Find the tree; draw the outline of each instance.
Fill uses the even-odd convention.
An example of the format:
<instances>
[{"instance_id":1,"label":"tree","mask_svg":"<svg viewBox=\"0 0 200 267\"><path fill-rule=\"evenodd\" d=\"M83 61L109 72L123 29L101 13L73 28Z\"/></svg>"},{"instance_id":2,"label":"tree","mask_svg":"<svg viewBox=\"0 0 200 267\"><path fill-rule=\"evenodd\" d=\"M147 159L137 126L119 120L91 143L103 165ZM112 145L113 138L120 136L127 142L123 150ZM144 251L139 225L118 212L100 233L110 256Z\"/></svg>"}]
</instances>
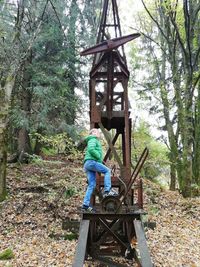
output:
<instances>
[{"instance_id":1,"label":"tree","mask_svg":"<svg viewBox=\"0 0 200 267\"><path fill-rule=\"evenodd\" d=\"M6 140L7 132L8 115L10 107L10 102L11 98L16 82L16 77L25 62L33 44L35 37L35 33L28 41L27 47L23 50L21 50L20 42L20 38L22 30L23 14L24 16L23 7L24 1L20 0L17 6L11 2L3 1L0 11L0 18L1 16L0 25L1 39L0 43L1 47L0 52L0 56L3 63L0 72L0 102L1 106L0 115L0 156L0 200L4 199L6 195L6 170L7 148L7 144Z\"/></svg>"},{"instance_id":2,"label":"tree","mask_svg":"<svg viewBox=\"0 0 200 267\"><path fill-rule=\"evenodd\" d=\"M8 111L9 111L9 104L11 93L13 86L14 82L14 78L12 76L10 77L8 76L6 80L2 79L1 78L0 85L0 135L0 201L4 200L6 196L6 172L7 152L7 146L6 148L7 140L7 133L6 131Z\"/></svg>"},{"instance_id":3,"label":"tree","mask_svg":"<svg viewBox=\"0 0 200 267\"><path fill-rule=\"evenodd\" d=\"M191 196L192 183L197 182L199 178L195 178L198 171L194 172L194 164L198 151L197 147L199 143L196 133L197 129L195 120L198 116L198 105L196 101L194 103L195 96L198 92L200 75L199 72L199 52L198 39L199 23L198 14L200 7L197 1L182 1L182 5L177 1L161 1L154 1L153 8L147 7L143 0L144 7L152 22L150 27L152 27L152 31L148 31L142 30L145 40L145 45L148 52L148 60L150 63L148 72L149 74L145 84L146 93L157 99L157 108L153 107L150 109L157 114L161 104L163 108L161 111L166 124L162 128L168 131L168 142L170 149L170 155L172 177L177 173L180 189L184 196ZM173 178L171 188L174 188L175 183ZM196 106L196 116L194 111ZM158 91L160 97L158 100Z\"/></svg>"},{"instance_id":4,"label":"tree","mask_svg":"<svg viewBox=\"0 0 200 267\"><path fill-rule=\"evenodd\" d=\"M15 99L12 112L12 119L11 124L17 128L18 136L20 137L20 132L24 133L23 137L27 138L18 138L18 156L22 154L28 155L31 151L29 138L30 134L54 134L57 132L68 131L69 126L75 124L77 110L80 106L80 102L74 89L85 86L84 78L84 72L81 67L85 62L80 61L79 51L88 38L88 34L93 27L84 19L88 17L87 11L91 13L91 6L89 10L87 0L81 10L79 1L66 1L63 7L63 1L49 1L47 7L46 11L43 15L42 23L39 34L33 46L31 56L24 75L28 80L21 81L15 95ZM29 35L35 30L36 21L38 20L38 11L42 9L41 2L37 3L34 10L29 7L32 6L31 1L27 1L26 11L24 15L29 23L29 27L24 34ZM36 137L36 145L34 149L34 153L39 153L40 149L40 145Z\"/></svg>"},{"instance_id":5,"label":"tree","mask_svg":"<svg viewBox=\"0 0 200 267\"><path fill-rule=\"evenodd\" d=\"M65 131L70 124L74 127L77 109L80 103L75 93L75 88L79 87L83 89L86 83L82 78L84 74L80 67L85 64L85 60L80 61L79 54L79 49L85 47L89 37L90 41L95 26L94 19L101 2L96 0L95 4L90 1L60 1L47 0L45 1L21 0L16 2L10 1L1 1L0 14L0 57L2 64L0 72L0 102L1 106L0 115L0 199L4 199L6 192L6 183L5 185L7 148L6 139L9 114L11 114L9 122L11 126L10 137L16 137L17 141L17 159L23 159L25 155L31 153L31 145L30 134L39 133L54 133L58 131ZM38 142L36 142L35 152L39 152ZM14 144L12 153L16 148ZM82 40L79 45L80 38Z\"/></svg>"},{"instance_id":6,"label":"tree","mask_svg":"<svg viewBox=\"0 0 200 267\"><path fill-rule=\"evenodd\" d=\"M7 154L7 150L6 141L7 133L8 111L9 113L10 100L15 81L15 66L16 68L15 62L11 60L13 55L12 50L12 39L9 34L13 28L13 25L10 21L8 24L8 35L5 31L5 26L2 22L0 25L1 40L0 41L1 47L0 54L1 62L3 63L0 72L0 201L4 200L6 196L6 170ZM9 14L6 10L6 6L11 5L4 3L2 6L0 11L4 18ZM13 47L17 48L17 45L14 41ZM11 6L11 12L14 12L14 8ZM10 57L7 55L11 55ZM18 15L19 17L19 12ZM7 24L7 19L6 22Z\"/></svg>"}]
</instances>

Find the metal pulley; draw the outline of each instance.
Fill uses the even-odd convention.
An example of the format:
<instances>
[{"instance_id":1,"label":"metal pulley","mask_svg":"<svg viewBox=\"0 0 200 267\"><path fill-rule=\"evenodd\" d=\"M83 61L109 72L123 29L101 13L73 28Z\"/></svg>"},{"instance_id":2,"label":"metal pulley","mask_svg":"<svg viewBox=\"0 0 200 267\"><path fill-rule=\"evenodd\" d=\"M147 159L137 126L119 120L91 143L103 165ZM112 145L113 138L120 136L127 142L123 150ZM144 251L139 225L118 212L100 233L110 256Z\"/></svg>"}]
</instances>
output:
<instances>
[{"instance_id":1,"label":"metal pulley","mask_svg":"<svg viewBox=\"0 0 200 267\"><path fill-rule=\"evenodd\" d=\"M121 204L119 197L120 196L106 196L106 197L102 199L101 204L102 213L103 212L105 212L114 213L122 211L120 210Z\"/></svg>"}]
</instances>

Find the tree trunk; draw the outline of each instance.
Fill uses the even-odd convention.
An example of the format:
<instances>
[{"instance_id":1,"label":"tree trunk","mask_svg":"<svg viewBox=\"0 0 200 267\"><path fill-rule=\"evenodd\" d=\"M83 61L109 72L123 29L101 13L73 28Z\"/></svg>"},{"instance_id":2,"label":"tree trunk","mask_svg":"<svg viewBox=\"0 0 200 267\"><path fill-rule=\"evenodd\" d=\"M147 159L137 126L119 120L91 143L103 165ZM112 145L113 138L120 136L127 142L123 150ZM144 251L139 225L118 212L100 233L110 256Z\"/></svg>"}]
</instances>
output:
<instances>
[{"instance_id":1,"label":"tree trunk","mask_svg":"<svg viewBox=\"0 0 200 267\"><path fill-rule=\"evenodd\" d=\"M176 166L175 168L174 164L170 164L170 190L175 191L176 189Z\"/></svg>"},{"instance_id":2,"label":"tree trunk","mask_svg":"<svg viewBox=\"0 0 200 267\"><path fill-rule=\"evenodd\" d=\"M69 114L66 119L66 122L71 125L73 125L75 121L76 115L76 105L75 96L76 76L76 60L77 62L76 55L76 23L78 16L78 9L77 2L76 0L72 0L69 13L70 13L69 26L68 34L69 44L69 51L70 57L68 69L68 75L67 80L68 78L69 91L69 95L72 100L69 105Z\"/></svg>"},{"instance_id":3,"label":"tree trunk","mask_svg":"<svg viewBox=\"0 0 200 267\"><path fill-rule=\"evenodd\" d=\"M30 139L28 131L24 128L22 128L19 130L18 137L18 161L22 163L23 162L27 162L29 155L32 153Z\"/></svg>"},{"instance_id":4,"label":"tree trunk","mask_svg":"<svg viewBox=\"0 0 200 267\"><path fill-rule=\"evenodd\" d=\"M7 119L9 108L9 102L12 90L14 83L14 79L10 77L5 80L6 81L1 81L0 86L0 201L3 201L5 198L7 193L6 192L6 173L7 153L7 146L6 142L7 130Z\"/></svg>"},{"instance_id":5,"label":"tree trunk","mask_svg":"<svg viewBox=\"0 0 200 267\"><path fill-rule=\"evenodd\" d=\"M42 145L38 137L36 137L35 145L34 150L34 154L39 155L40 155L42 147Z\"/></svg>"},{"instance_id":6,"label":"tree trunk","mask_svg":"<svg viewBox=\"0 0 200 267\"><path fill-rule=\"evenodd\" d=\"M32 154L31 144L29 134L29 120L31 108L32 94L32 92L30 88L30 82L31 76L28 70L27 70L31 63L32 59L31 53L22 69L23 80L22 78L22 85L20 89L19 95L20 101L20 107L23 114L24 114L24 118L25 122L23 126L19 129L18 134L18 161L21 162L27 161L29 153L30 154Z\"/></svg>"},{"instance_id":7,"label":"tree trunk","mask_svg":"<svg viewBox=\"0 0 200 267\"><path fill-rule=\"evenodd\" d=\"M182 156L183 160L183 164L182 179L180 187L182 193L184 197L191 197L191 189L193 173L192 172L193 147L193 136L194 132L193 115L193 102L192 97L193 99L192 90L192 79L189 69L186 75L185 82L186 80L185 87L185 94L184 98L185 102L184 109L184 128L182 132L181 130L181 137L183 146L183 150Z\"/></svg>"},{"instance_id":8,"label":"tree trunk","mask_svg":"<svg viewBox=\"0 0 200 267\"><path fill-rule=\"evenodd\" d=\"M184 147L183 152L183 165L182 176L182 180L180 184L180 188L181 192L184 197L191 197L191 193L192 175L192 149L191 144L188 144L187 147Z\"/></svg>"},{"instance_id":9,"label":"tree trunk","mask_svg":"<svg viewBox=\"0 0 200 267\"><path fill-rule=\"evenodd\" d=\"M198 186L200 186L200 163L199 165L200 159L200 85L199 83L198 92L198 96L196 101L195 114L195 121L194 126L195 124L194 135L194 147L193 164L193 176L194 180L193 182Z\"/></svg>"},{"instance_id":10,"label":"tree trunk","mask_svg":"<svg viewBox=\"0 0 200 267\"><path fill-rule=\"evenodd\" d=\"M6 196L6 165L7 157L6 142L5 138L6 134L6 130L3 126L2 128L1 120L0 118L0 202L4 200ZM1 112L0 115L1 117Z\"/></svg>"}]
</instances>

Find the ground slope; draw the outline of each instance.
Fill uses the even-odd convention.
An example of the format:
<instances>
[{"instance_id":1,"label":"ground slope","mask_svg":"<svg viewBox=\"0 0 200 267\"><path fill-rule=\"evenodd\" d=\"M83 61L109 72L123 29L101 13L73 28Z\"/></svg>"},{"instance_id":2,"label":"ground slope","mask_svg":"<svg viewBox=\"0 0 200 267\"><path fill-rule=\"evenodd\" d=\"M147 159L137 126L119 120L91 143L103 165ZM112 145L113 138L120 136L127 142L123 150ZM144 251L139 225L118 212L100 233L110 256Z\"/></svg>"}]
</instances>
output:
<instances>
[{"instance_id":1,"label":"ground slope","mask_svg":"<svg viewBox=\"0 0 200 267\"><path fill-rule=\"evenodd\" d=\"M8 166L8 181L9 197L0 206L0 252L8 248L12 250L14 254L14 258L6 260L0 260L0 267L54 267L52 266L63 267L72 266L73 259L77 242L76 234L67 231L62 229L62 223L66 218L79 219L77 209L81 204L85 189L86 181L85 176L82 170L82 165L80 161L71 160L64 157L59 157L46 160L37 160L33 163L26 165L21 165L13 164ZM146 233L150 250L155 266L164 267L200 267L200 199L183 199L179 193L162 190L158 185L145 181L145 208L149 214L143 218L147 222L156 222L156 226L154 230L148 228ZM85 266L106 266L101 264L96 264L91 261L85 264ZM127 266L133 266L133 263L127 261Z\"/></svg>"}]
</instances>

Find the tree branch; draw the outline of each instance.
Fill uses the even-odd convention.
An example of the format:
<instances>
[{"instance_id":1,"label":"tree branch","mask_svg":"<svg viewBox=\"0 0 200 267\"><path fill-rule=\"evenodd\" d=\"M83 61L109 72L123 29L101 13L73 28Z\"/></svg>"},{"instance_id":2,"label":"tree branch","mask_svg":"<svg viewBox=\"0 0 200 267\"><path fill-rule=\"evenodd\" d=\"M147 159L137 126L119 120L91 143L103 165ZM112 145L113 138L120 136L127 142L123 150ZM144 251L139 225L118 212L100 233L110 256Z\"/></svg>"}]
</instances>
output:
<instances>
[{"instance_id":1,"label":"tree branch","mask_svg":"<svg viewBox=\"0 0 200 267\"><path fill-rule=\"evenodd\" d=\"M60 25L60 27L63 32L63 34L66 40L67 40L67 38L64 31L62 27L62 25L57 12L55 7L51 0L49 0L50 3L53 9L58 21Z\"/></svg>"},{"instance_id":2,"label":"tree branch","mask_svg":"<svg viewBox=\"0 0 200 267\"><path fill-rule=\"evenodd\" d=\"M196 86L200 79L200 72L196 79L194 83L192 93L194 92Z\"/></svg>"},{"instance_id":3,"label":"tree branch","mask_svg":"<svg viewBox=\"0 0 200 267\"><path fill-rule=\"evenodd\" d=\"M195 12L193 22L193 26L195 24L196 20L198 17L198 13L200 10L200 3L199 3Z\"/></svg>"},{"instance_id":4,"label":"tree branch","mask_svg":"<svg viewBox=\"0 0 200 267\"><path fill-rule=\"evenodd\" d=\"M17 73L26 59L27 59L27 56L30 51L31 50L35 40L40 29L41 23L42 25L44 15L46 10L47 5L49 1L50 0L46 0L46 3L43 10L41 17L39 21L39 23L34 33L33 34L32 38L29 43L29 45L26 51L20 61L17 70L15 70L15 73ZM13 75L15 75L14 72Z\"/></svg>"},{"instance_id":5,"label":"tree branch","mask_svg":"<svg viewBox=\"0 0 200 267\"><path fill-rule=\"evenodd\" d=\"M179 40L179 45L180 43L181 48L186 59L187 59L187 52L184 46L184 43L182 39L181 38L178 27L170 11L170 18L176 32L178 40Z\"/></svg>"},{"instance_id":6,"label":"tree branch","mask_svg":"<svg viewBox=\"0 0 200 267\"><path fill-rule=\"evenodd\" d=\"M167 36L166 36L161 27L157 20L154 18L148 9L143 0L141 0L144 7L146 11L150 17L155 23L159 29L161 33L164 37L167 41L168 40Z\"/></svg>"},{"instance_id":7,"label":"tree branch","mask_svg":"<svg viewBox=\"0 0 200 267\"><path fill-rule=\"evenodd\" d=\"M165 50L160 46L160 44L153 39L148 35L146 33L142 32L141 31L134 28L130 26L129 27L134 30L135 30L140 33L142 34L140 35L142 35L149 40L156 44L162 51L164 53L167 55Z\"/></svg>"},{"instance_id":8,"label":"tree branch","mask_svg":"<svg viewBox=\"0 0 200 267\"><path fill-rule=\"evenodd\" d=\"M191 71L192 72L193 72L192 57L192 55L190 43L190 15L188 9L188 1L186 0L184 0L183 6L185 18L185 25L186 37L187 43L189 54L189 63Z\"/></svg>"},{"instance_id":9,"label":"tree branch","mask_svg":"<svg viewBox=\"0 0 200 267\"><path fill-rule=\"evenodd\" d=\"M195 57L193 66L195 67L198 63L199 56L200 52L200 46L198 49Z\"/></svg>"}]
</instances>

